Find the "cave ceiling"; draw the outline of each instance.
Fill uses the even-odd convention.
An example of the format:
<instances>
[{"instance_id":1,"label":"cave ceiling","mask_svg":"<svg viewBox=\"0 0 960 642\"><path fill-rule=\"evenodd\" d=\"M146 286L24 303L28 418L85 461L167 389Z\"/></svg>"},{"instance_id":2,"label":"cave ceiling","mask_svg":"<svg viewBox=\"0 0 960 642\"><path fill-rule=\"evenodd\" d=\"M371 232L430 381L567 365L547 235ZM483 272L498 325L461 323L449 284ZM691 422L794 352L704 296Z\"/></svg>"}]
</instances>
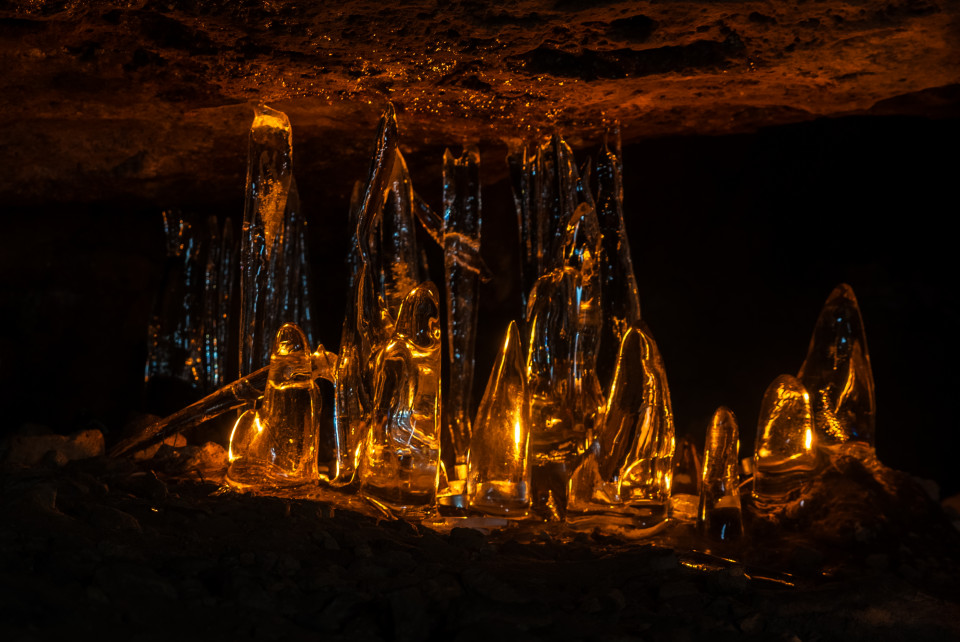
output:
<instances>
[{"instance_id":1,"label":"cave ceiling","mask_svg":"<svg viewBox=\"0 0 960 642\"><path fill-rule=\"evenodd\" d=\"M607 123L619 120L626 144L654 137L746 133L763 127L855 114L955 116L960 82L960 3L943 0L845 0L770 2L516 0L500 2L426 0L417 2L270 0L62 1L0 1L0 95L4 116L0 125L0 194L7 202L82 201L129 196L156 200L181 188L203 195L242 181L247 130L255 103L264 102L291 115L296 150L304 150L311 171L324 172L346 159L358 164L370 151L376 119L388 100L396 104L404 150L410 153L473 141L490 150L505 141L560 129L575 146L596 140Z\"/></svg>"}]
</instances>

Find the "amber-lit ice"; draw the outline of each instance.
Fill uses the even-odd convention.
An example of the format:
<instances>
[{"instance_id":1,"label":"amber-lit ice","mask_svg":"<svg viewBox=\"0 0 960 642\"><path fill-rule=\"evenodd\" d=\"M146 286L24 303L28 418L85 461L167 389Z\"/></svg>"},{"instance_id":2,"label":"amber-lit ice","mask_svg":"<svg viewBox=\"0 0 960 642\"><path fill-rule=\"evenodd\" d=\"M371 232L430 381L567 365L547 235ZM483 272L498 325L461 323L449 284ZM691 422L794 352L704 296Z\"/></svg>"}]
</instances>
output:
<instances>
[{"instance_id":1,"label":"amber-lit ice","mask_svg":"<svg viewBox=\"0 0 960 642\"><path fill-rule=\"evenodd\" d=\"M803 481L813 475L817 465L816 437L809 393L800 381L791 375L781 375L766 389L761 406L754 459L754 496L760 503L783 499L798 489Z\"/></svg>"},{"instance_id":2,"label":"amber-lit ice","mask_svg":"<svg viewBox=\"0 0 960 642\"><path fill-rule=\"evenodd\" d=\"M230 438L229 456L231 461L226 478L228 483L242 488L247 486L300 484L312 482L317 479L318 431L321 399L313 378L311 355L302 331L294 324L286 324L278 331L270 360L268 380L261 408L254 410L248 410L238 419Z\"/></svg>"},{"instance_id":3,"label":"amber-lit ice","mask_svg":"<svg viewBox=\"0 0 960 642\"><path fill-rule=\"evenodd\" d=\"M479 152L469 145L459 157L444 153L442 217L414 190L405 160L399 150L396 114L391 105L381 118L373 161L365 183L356 183L348 212L352 237L346 257L348 296L338 354L310 349L309 336L291 323L280 328L267 367L255 369L264 337L283 321L311 324L307 231L291 169L291 131L283 113L259 107L251 131L246 207L240 256L243 273L240 346L246 375L117 445L113 455L143 448L225 412L242 410L231 437L228 483L235 488L317 499L380 515L419 519L433 527L500 528L521 520L565 521L576 530L611 528L630 537L645 537L668 521L698 522L700 533L725 543L742 535L737 464L739 437L736 419L726 407L717 410L709 428L701 467L697 448L687 439L677 447L669 388L661 353L640 316L639 294L624 222L622 172L617 131L609 133L592 173L590 159L578 169L571 149L558 134L534 144L512 144L508 156L519 223L525 323L509 325L474 420L471 394L480 283L491 276L481 256ZM848 285L834 290L822 311L798 378L781 375L764 394L752 467L755 505L767 511L790 499L818 469L818 440L871 450L875 411L872 373L857 301ZM167 331L156 320L151 327L151 367L165 366L213 385L224 380L234 249L228 225L221 236L216 219L200 242L186 221L170 216L168 222L171 268L183 278L171 289L184 304L165 303L157 318L170 315ZM447 341L441 341L441 303L416 237L418 223L443 250ZM334 385L334 426L321 424L318 378ZM444 342L450 379L442 393L441 368ZM442 431L450 449L441 452ZM539 525L563 531L563 524Z\"/></svg>"},{"instance_id":4,"label":"amber-lit ice","mask_svg":"<svg viewBox=\"0 0 960 642\"><path fill-rule=\"evenodd\" d=\"M640 329L630 328L625 335L619 353L616 370L604 414L603 425L590 451L571 479L568 511L576 513L606 512L629 513L639 524L650 525L664 519L671 490L673 457L675 442L671 402L662 362L655 341Z\"/></svg>"},{"instance_id":5,"label":"amber-lit ice","mask_svg":"<svg viewBox=\"0 0 960 642\"><path fill-rule=\"evenodd\" d=\"M743 532L739 487L738 463L739 459L739 428L734 414L728 408L720 407L713 416L707 432L704 454L702 479L697 524L701 532L712 539L727 542L740 538Z\"/></svg>"},{"instance_id":6,"label":"amber-lit ice","mask_svg":"<svg viewBox=\"0 0 960 642\"><path fill-rule=\"evenodd\" d=\"M353 235L347 259L349 288L341 339L335 386L335 425L343 447L340 455L341 483L353 480L362 443L369 427L367 418L372 410L375 372L373 366L377 351L386 343L392 333L396 309L392 315L384 289L384 278L378 270L380 251L378 238L384 205L390 194L394 165L397 158L397 126L395 113L391 105L380 120L375 151L366 186L361 190L355 190L350 216Z\"/></svg>"},{"instance_id":7,"label":"amber-lit ice","mask_svg":"<svg viewBox=\"0 0 960 642\"><path fill-rule=\"evenodd\" d=\"M860 441L873 446L875 429L875 400L874 383L862 318L855 294L848 284L840 284L832 291L819 315L804 362L797 376L812 396L815 423L819 438L827 444Z\"/></svg>"},{"instance_id":8,"label":"amber-lit ice","mask_svg":"<svg viewBox=\"0 0 960 642\"><path fill-rule=\"evenodd\" d=\"M607 391L614 373L619 345L628 329L637 325L641 319L639 293L624 221L622 186L622 174L618 155L619 143L619 130L615 130L604 142L596 167L597 185L597 211L602 239L600 270L602 287L603 327L597 359L597 370L600 381Z\"/></svg>"},{"instance_id":9,"label":"amber-lit ice","mask_svg":"<svg viewBox=\"0 0 960 642\"><path fill-rule=\"evenodd\" d=\"M369 429L361 446L358 472L363 493L404 515L421 514L431 511L435 500L440 465L440 362L441 344L438 294L434 285L427 281L413 289L402 303L392 338L376 356L375 370L376 374L372 410L369 419Z\"/></svg>"},{"instance_id":10,"label":"amber-lit ice","mask_svg":"<svg viewBox=\"0 0 960 642\"><path fill-rule=\"evenodd\" d=\"M470 444L467 480L467 492L470 507L488 514L510 516L526 516L530 503L530 468L528 454L530 431L530 421L520 336L516 323L510 322L503 345L493 368L474 423L474 433Z\"/></svg>"},{"instance_id":11,"label":"amber-lit ice","mask_svg":"<svg viewBox=\"0 0 960 642\"><path fill-rule=\"evenodd\" d=\"M469 254L479 255L481 238L480 156L476 147L467 147L459 158L455 158L449 150L445 151L443 162L443 239L446 288L449 386L445 404L445 413L454 456L448 459L455 467L447 473L451 480L462 481L471 437L472 390L474 377L474 354L481 275L475 266L462 260L466 246L470 248Z\"/></svg>"},{"instance_id":12,"label":"amber-lit ice","mask_svg":"<svg viewBox=\"0 0 960 642\"><path fill-rule=\"evenodd\" d=\"M691 522L696 519L700 498L700 488L702 469L700 454L696 446L688 436L684 436L677 440L675 455L673 461L673 473L670 502L670 516L674 519Z\"/></svg>"},{"instance_id":13,"label":"amber-lit ice","mask_svg":"<svg viewBox=\"0 0 960 642\"><path fill-rule=\"evenodd\" d=\"M240 375L247 375L262 367L268 359L274 334L283 322L297 322L310 338L312 333L305 221L300 210L300 204L292 169L292 130L286 114L262 105L256 107L254 120L250 129L245 203L240 252L241 285L240 290Z\"/></svg>"}]
</instances>

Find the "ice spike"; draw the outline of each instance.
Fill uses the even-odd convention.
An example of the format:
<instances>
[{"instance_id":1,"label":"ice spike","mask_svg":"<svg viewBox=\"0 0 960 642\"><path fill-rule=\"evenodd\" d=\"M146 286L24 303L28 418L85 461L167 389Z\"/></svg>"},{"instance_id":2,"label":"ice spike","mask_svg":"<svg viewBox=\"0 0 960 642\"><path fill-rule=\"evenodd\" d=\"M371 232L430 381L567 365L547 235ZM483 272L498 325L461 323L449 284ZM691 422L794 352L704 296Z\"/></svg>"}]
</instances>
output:
<instances>
[{"instance_id":1,"label":"ice spike","mask_svg":"<svg viewBox=\"0 0 960 642\"><path fill-rule=\"evenodd\" d=\"M467 493L471 506L485 513L497 515L522 516L526 514L530 504L530 464L528 458L530 427L529 405L527 399L523 351L517 324L511 320L501 349L493 368L477 414L469 450Z\"/></svg>"},{"instance_id":2,"label":"ice spike","mask_svg":"<svg viewBox=\"0 0 960 642\"><path fill-rule=\"evenodd\" d=\"M811 338L806 358L797 376L812 396L815 423L819 438L826 443L840 443L850 441L861 441L873 446L875 439L875 400L874 381L862 318L855 294L848 284L840 284L831 293L821 311Z\"/></svg>"}]
</instances>

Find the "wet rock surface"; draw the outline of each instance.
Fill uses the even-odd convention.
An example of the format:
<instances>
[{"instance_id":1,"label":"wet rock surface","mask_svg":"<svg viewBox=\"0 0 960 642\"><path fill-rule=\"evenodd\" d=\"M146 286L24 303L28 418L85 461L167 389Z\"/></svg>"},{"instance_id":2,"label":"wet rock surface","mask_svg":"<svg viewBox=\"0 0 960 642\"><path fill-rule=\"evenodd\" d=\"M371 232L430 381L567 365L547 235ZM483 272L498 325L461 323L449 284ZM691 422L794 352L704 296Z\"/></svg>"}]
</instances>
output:
<instances>
[{"instance_id":1,"label":"wet rock surface","mask_svg":"<svg viewBox=\"0 0 960 642\"><path fill-rule=\"evenodd\" d=\"M325 639L669 639L736 638L786 640L947 639L960 635L960 587L956 581L958 536L935 503L919 500L906 477L888 469L865 484L858 474L836 473L851 481L841 495L874 502L889 522L911 517L892 529L865 522L878 536L834 530L826 510L768 533L748 519L750 539L738 548L702 553L682 526L659 538L633 541L599 533L562 533L551 526L514 528L487 534L459 527L444 534L408 522L380 519L320 502L217 492L216 483L189 480L190 473L172 464L169 451L195 449L163 446L154 460L138 462L97 457L56 467L41 464L0 476L5 519L0 526L1 607L6 639L51 639L70 635L168 639L174 635L278 639L323 635ZM898 482L899 495L875 488L879 477ZM723 562L724 555L748 559L746 564ZM846 505L836 509L855 518ZM837 476L823 481L836 487Z\"/></svg>"},{"instance_id":2,"label":"wet rock surface","mask_svg":"<svg viewBox=\"0 0 960 642\"><path fill-rule=\"evenodd\" d=\"M177 190L202 194L242 181L246 130L253 103L267 102L291 116L298 150L317 150L315 171L334 169L346 159L364 166L369 132L388 99L398 107L407 151L473 138L485 148L504 139L560 127L574 146L596 138L605 118L623 121L625 142L679 134L730 134L825 116L864 113L938 116L957 112L958 5L928 0L871 0L795 3L670 1L649 3L518 0L506 3L413 1L390 5L363 0L336 3L179 1L118 3L108 0L60 2L13 0L0 5L0 58L6 71L0 81L0 101L7 116L0 128L0 196L23 204L40 200L91 202L108 196L153 198Z\"/></svg>"}]
</instances>

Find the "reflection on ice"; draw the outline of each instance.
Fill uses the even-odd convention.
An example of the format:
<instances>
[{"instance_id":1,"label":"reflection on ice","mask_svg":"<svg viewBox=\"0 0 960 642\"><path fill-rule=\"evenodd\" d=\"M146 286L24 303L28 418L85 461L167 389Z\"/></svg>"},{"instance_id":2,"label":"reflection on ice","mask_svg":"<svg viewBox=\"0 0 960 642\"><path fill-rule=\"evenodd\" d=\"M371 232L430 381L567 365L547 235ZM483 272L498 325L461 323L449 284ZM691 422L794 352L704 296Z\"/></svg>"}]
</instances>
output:
<instances>
[{"instance_id":1,"label":"reflection on ice","mask_svg":"<svg viewBox=\"0 0 960 642\"><path fill-rule=\"evenodd\" d=\"M231 436L227 481L233 488L316 499L375 514L420 519L438 529L460 524L492 529L530 519L556 531L600 529L633 539L677 526L725 542L743 535L737 466L739 433L732 411L718 408L708 430L702 468L697 448L687 438L676 448L673 411L663 358L641 315L638 288L624 222L622 174L618 133L610 133L594 164L588 158L579 171L572 150L560 136L511 147L508 157L519 224L524 323L510 322L478 407L472 397L480 283L490 277L481 246L479 151L474 147L443 157L442 217L415 191L398 140L397 118L392 106L382 116L367 181L355 185L348 214L351 238L345 253L347 297L338 353L310 349L309 328L315 315L310 305L308 230L292 172L292 132L285 114L260 106L251 127L246 206L239 262L241 273L240 338L227 335L237 251L229 228L210 218L203 237L182 217L167 214L171 295L161 302L152 325L148 376L162 373L217 391L116 445L114 455L138 450L227 412L240 411ZM848 285L833 291L822 311L798 376L780 376L763 395L753 466L753 509L772 514L816 475L824 450L867 456L873 442L875 405L870 361L857 301ZM418 225L443 249L444 310L417 240ZM323 425L318 378L334 387L333 425ZM240 351L243 377L229 376L228 346ZM442 414L441 367L447 367L446 415ZM446 342L441 336L441 315L446 318Z\"/></svg>"}]
</instances>

